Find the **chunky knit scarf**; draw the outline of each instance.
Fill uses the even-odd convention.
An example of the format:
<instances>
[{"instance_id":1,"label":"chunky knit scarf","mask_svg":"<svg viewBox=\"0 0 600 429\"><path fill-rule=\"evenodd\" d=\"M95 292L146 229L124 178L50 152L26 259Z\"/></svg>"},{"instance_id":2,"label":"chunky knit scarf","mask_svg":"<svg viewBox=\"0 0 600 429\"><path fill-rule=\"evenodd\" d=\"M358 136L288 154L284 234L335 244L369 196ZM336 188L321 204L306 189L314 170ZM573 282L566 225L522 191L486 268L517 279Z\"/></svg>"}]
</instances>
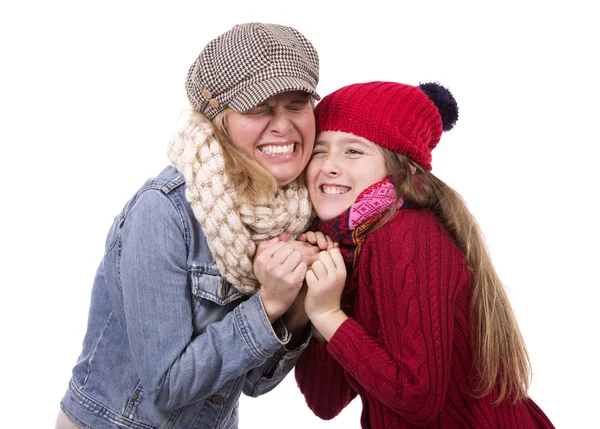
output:
<instances>
[{"instance_id":1,"label":"chunky knit scarf","mask_svg":"<svg viewBox=\"0 0 600 429\"><path fill-rule=\"evenodd\" d=\"M372 185L361 193L350 208L335 218L326 221L316 220L316 229L327 235L334 241L339 243L341 251L349 271L357 265L360 252L371 227L385 215L386 211L394 205L396 200L395 189L389 177ZM410 204L408 201L400 199L398 203L401 209Z\"/></svg>"},{"instance_id":2,"label":"chunky knit scarf","mask_svg":"<svg viewBox=\"0 0 600 429\"><path fill-rule=\"evenodd\" d=\"M227 177L221 145L214 136L212 124L200 114L192 113L183 128L171 138L168 150L168 156L173 166L183 174L186 184L186 198L191 205L194 215L201 225L211 252L222 275L240 291L247 294L255 292L260 286L253 272L253 259L258 242L272 238L285 231L293 239L306 230L313 217L312 208L306 188L299 185L296 181L279 189L270 199L248 204L239 202L236 192Z\"/></svg>"}]
</instances>

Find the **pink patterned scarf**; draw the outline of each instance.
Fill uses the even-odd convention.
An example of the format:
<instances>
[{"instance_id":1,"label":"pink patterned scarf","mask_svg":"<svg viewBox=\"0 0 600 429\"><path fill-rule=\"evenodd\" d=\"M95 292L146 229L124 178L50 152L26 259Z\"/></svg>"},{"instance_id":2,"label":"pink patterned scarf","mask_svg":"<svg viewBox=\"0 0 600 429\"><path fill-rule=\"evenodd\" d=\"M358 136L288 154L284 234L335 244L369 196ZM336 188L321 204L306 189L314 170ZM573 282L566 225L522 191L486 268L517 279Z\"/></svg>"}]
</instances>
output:
<instances>
[{"instance_id":1,"label":"pink patterned scarf","mask_svg":"<svg viewBox=\"0 0 600 429\"><path fill-rule=\"evenodd\" d=\"M338 242L349 272L356 266L361 249L366 239L367 233L374 224L395 204L396 198L395 189L389 177L372 185L363 191L349 209L335 218L325 221L317 219L316 224L316 229L329 236L333 241ZM413 204L409 201L400 199L398 203L401 209Z\"/></svg>"}]
</instances>

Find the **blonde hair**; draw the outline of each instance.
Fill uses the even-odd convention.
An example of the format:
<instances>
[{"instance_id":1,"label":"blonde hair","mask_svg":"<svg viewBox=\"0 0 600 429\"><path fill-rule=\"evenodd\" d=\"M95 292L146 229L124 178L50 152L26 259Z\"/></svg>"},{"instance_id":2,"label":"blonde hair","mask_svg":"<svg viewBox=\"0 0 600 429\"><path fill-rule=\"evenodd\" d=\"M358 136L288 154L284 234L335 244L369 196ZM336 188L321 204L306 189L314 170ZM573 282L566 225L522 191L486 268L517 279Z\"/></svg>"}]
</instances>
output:
<instances>
[{"instance_id":1,"label":"blonde hair","mask_svg":"<svg viewBox=\"0 0 600 429\"><path fill-rule=\"evenodd\" d=\"M278 185L273 175L261 166L254 160L237 144L232 140L227 131L226 124L227 115L231 113L233 109L227 108L216 115L211 121L217 139L221 144L223 151L225 166L228 177L235 189L240 200L247 202L256 202L261 200L270 198L277 190Z\"/></svg>"},{"instance_id":2,"label":"blonde hair","mask_svg":"<svg viewBox=\"0 0 600 429\"><path fill-rule=\"evenodd\" d=\"M531 376L530 360L520 331L503 285L494 268L479 226L460 195L430 172L406 156L379 146L383 153L388 170L391 174L398 199L405 198L431 210L441 222L452 238L465 255L473 277L473 290L471 304L471 313L472 327L471 331L472 347L478 379L475 396L482 397L491 392L495 385L499 385L499 395L494 404L499 404L504 398L511 398L513 403L520 399L526 398ZM396 205L375 225L375 229L390 221L399 209Z\"/></svg>"},{"instance_id":3,"label":"blonde hair","mask_svg":"<svg viewBox=\"0 0 600 429\"><path fill-rule=\"evenodd\" d=\"M223 151L225 163L225 167L228 176L237 193L240 200L247 202L256 202L264 199L268 199L277 191L278 185L276 180L271 173L261 166L253 159L237 144L231 138L227 130L226 121L228 115L234 111L230 108L226 108L215 116L211 121L217 139L221 144ZM297 179L299 186L305 186L304 169ZM312 108L314 109L315 103L315 98L310 94L306 93Z\"/></svg>"}]
</instances>

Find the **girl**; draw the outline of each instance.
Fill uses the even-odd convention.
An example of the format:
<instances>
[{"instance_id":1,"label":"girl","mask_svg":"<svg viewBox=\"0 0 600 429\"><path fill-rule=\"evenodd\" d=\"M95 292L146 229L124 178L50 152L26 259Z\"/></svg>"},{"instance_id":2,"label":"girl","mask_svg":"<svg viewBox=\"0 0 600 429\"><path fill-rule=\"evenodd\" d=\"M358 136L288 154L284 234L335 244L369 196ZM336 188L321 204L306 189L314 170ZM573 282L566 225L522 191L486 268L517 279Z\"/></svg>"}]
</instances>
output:
<instances>
[{"instance_id":1,"label":"girl","mask_svg":"<svg viewBox=\"0 0 600 429\"><path fill-rule=\"evenodd\" d=\"M362 428L553 428L552 423L527 395L530 373L528 355L507 297L491 262L478 226L459 195L431 173L431 154L443 132L451 129L458 118L458 107L449 91L437 84L424 84L417 87L391 82L372 82L345 86L326 97L316 106L317 138L306 175L309 193L318 217L316 228L340 243L340 249L324 250L305 276L308 287L304 307L322 344L312 340L295 367L297 382L314 414L326 420L334 417L358 394L363 401Z\"/></svg>"}]
</instances>

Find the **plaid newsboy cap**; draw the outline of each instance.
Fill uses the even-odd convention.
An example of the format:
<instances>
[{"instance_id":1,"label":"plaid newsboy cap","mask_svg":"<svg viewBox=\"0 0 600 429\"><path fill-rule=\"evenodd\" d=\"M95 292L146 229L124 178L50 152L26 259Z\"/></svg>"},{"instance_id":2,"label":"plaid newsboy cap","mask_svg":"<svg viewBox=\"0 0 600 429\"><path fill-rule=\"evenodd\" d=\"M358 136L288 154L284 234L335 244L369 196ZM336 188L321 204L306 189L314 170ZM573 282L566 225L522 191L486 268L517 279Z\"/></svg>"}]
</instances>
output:
<instances>
[{"instance_id":1,"label":"plaid newsboy cap","mask_svg":"<svg viewBox=\"0 0 600 429\"><path fill-rule=\"evenodd\" d=\"M319 60L317 52L309 40L294 28L280 25L257 23L248 23L235 26L207 44L189 70L186 81L186 91L192 108L204 114L210 120L227 107L239 112L247 111L273 96L286 91L303 91L312 95L317 101L321 98L316 91L319 75Z\"/></svg>"}]
</instances>

